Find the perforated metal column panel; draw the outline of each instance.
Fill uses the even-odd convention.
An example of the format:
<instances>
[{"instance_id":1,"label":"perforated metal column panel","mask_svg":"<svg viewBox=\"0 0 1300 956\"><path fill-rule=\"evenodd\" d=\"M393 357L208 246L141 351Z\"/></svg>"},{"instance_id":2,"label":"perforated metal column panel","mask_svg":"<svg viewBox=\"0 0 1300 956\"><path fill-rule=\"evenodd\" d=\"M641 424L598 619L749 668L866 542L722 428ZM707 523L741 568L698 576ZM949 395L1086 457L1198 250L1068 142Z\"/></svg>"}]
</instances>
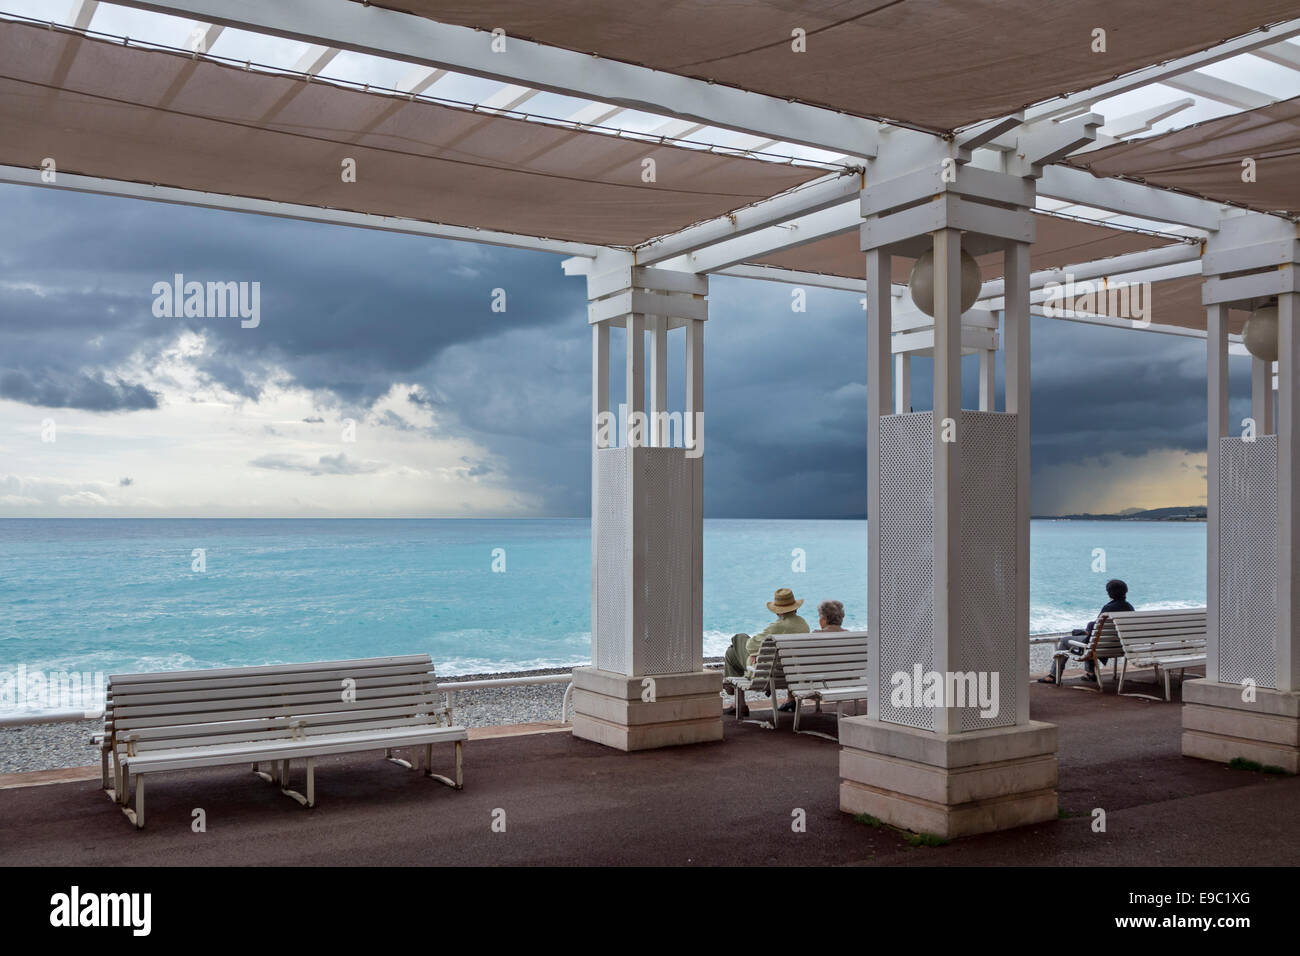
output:
<instances>
[{"instance_id":1,"label":"perforated metal column panel","mask_svg":"<svg viewBox=\"0 0 1300 956\"><path fill-rule=\"evenodd\" d=\"M959 708L959 728L964 731L1015 725L1016 718L1017 676L1018 643L1028 638L1014 631L1017 574L1021 571L1017 553L1017 485L1016 416L1011 414L962 410L959 424L961 499L959 602L961 629L952 648L952 670L976 674L987 696L994 689L992 675L997 674L996 706L986 708L990 716L981 716L981 707Z\"/></svg>"},{"instance_id":2,"label":"perforated metal column panel","mask_svg":"<svg viewBox=\"0 0 1300 956\"><path fill-rule=\"evenodd\" d=\"M621 674L629 674L630 660L627 652L626 623L628 592L627 544L629 531L631 501L628 492L629 448L596 449L597 467L597 485L593 495L593 559L596 576L593 611L593 661L597 668Z\"/></svg>"},{"instance_id":3,"label":"perforated metal column panel","mask_svg":"<svg viewBox=\"0 0 1300 956\"><path fill-rule=\"evenodd\" d=\"M880 470L880 656L879 719L925 730L935 729L934 711L923 707L895 707L891 701L895 673L910 675L918 664L923 674L932 670L934 631L934 482L933 415L930 411L883 417L880 422L879 440Z\"/></svg>"},{"instance_id":4,"label":"perforated metal column panel","mask_svg":"<svg viewBox=\"0 0 1300 956\"><path fill-rule=\"evenodd\" d=\"M595 573L593 604L593 660L598 668L626 675L687 673L702 669L702 633L696 601L694 554L698 525L693 519L693 482L698 472L681 448L622 448L597 450L597 475L593 506L593 558ZM629 631L628 614L634 586L641 591L641 612ZM629 540L633 508L638 509L639 541ZM633 572L633 555L639 565Z\"/></svg>"},{"instance_id":5,"label":"perforated metal column panel","mask_svg":"<svg viewBox=\"0 0 1300 956\"><path fill-rule=\"evenodd\" d=\"M644 614L636 630L634 674L662 674L685 673L701 669L702 635L695 635L699 625L692 623L694 550L691 538L694 526L693 469L682 448L634 448L633 453L636 470L637 506L643 509L643 545L644 563L638 586L642 589Z\"/></svg>"},{"instance_id":6,"label":"perforated metal column panel","mask_svg":"<svg viewBox=\"0 0 1300 956\"><path fill-rule=\"evenodd\" d=\"M1218 649L1219 680L1238 684L1248 679L1265 688L1276 688L1278 608L1278 436L1261 434L1253 443L1227 437L1220 440L1219 481L1220 530L1219 535L1220 577Z\"/></svg>"}]
</instances>

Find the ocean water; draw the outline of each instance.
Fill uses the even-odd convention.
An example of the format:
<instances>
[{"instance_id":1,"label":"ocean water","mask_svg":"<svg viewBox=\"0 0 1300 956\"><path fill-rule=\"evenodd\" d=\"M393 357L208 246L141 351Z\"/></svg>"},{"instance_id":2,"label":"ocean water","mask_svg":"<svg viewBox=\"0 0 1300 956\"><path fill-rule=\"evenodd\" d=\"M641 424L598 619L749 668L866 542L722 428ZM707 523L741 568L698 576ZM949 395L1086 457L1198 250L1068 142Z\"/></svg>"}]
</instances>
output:
<instances>
[{"instance_id":1,"label":"ocean water","mask_svg":"<svg viewBox=\"0 0 1300 956\"><path fill-rule=\"evenodd\" d=\"M587 519L469 520L4 519L0 521L0 672L114 673L428 652L446 675L572 665L589 661L590 543ZM866 527L865 521L712 519L705 522L704 630L706 655L720 655L734 632L758 629L771 619L763 604L777 587L792 587L815 627L817 602L834 597L847 606L846 626L865 627ZM1031 530L1031 629L1035 634L1082 626L1106 600L1102 584L1115 575L1127 579L1137 608L1199 606L1205 601L1205 526L1201 523L1038 521ZM1104 549L1105 570L1097 570L1096 549ZM205 569L194 570L200 548Z\"/></svg>"}]
</instances>

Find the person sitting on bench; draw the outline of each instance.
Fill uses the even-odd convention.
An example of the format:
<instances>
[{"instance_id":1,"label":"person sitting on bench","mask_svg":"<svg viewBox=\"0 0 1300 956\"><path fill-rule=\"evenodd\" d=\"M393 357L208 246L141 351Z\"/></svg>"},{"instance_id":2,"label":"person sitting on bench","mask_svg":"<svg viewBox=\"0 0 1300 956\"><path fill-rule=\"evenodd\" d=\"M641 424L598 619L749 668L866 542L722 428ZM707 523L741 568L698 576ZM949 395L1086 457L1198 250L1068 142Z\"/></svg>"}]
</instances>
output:
<instances>
[{"instance_id":1,"label":"person sitting on bench","mask_svg":"<svg viewBox=\"0 0 1300 956\"><path fill-rule=\"evenodd\" d=\"M777 615L777 619L752 636L742 633L735 634L724 656L726 677L744 677L751 672L764 639L772 635L810 633L809 624L796 613L804 601L795 599L790 588L777 589L772 601L767 602L767 608ZM749 711L744 702L744 693L737 690L735 707L723 711L729 715L738 711L741 717Z\"/></svg>"},{"instance_id":2,"label":"person sitting on bench","mask_svg":"<svg viewBox=\"0 0 1300 956\"><path fill-rule=\"evenodd\" d=\"M1120 579L1110 579L1104 586L1110 599L1102 608L1098 615L1116 612L1131 612L1135 608L1127 601L1128 585ZM1057 645L1057 651L1070 651L1070 642L1081 637L1089 639L1096 624L1095 620L1088 623L1084 630L1075 629L1070 636L1062 638ZM1085 672L1081 678L1086 681L1097 682L1093 660L1085 660ZM1052 672L1039 679L1040 683L1052 684L1058 682L1055 675L1056 667L1054 658ZM1108 660L1103 658L1100 663L1105 664Z\"/></svg>"}]
</instances>

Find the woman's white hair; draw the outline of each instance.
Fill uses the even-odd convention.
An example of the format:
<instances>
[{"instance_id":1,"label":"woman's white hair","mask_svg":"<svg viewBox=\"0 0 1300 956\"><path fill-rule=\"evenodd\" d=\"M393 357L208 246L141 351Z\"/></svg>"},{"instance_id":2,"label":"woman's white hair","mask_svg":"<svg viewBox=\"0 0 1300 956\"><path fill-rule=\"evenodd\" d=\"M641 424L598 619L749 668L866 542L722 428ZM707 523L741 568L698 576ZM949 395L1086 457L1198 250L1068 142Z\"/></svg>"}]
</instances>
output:
<instances>
[{"instance_id":1,"label":"woman's white hair","mask_svg":"<svg viewBox=\"0 0 1300 956\"><path fill-rule=\"evenodd\" d=\"M842 602L834 600L828 600L820 603L818 607L818 611L819 617L824 618L828 625L840 625L843 623L845 612Z\"/></svg>"}]
</instances>

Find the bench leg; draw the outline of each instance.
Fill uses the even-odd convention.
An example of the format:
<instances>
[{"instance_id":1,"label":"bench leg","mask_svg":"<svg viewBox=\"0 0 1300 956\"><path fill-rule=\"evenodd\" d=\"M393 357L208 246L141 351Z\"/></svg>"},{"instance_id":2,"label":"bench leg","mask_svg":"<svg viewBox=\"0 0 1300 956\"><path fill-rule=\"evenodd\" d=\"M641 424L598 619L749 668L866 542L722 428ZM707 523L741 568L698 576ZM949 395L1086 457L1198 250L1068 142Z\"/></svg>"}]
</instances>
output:
<instances>
[{"instance_id":1,"label":"bench leg","mask_svg":"<svg viewBox=\"0 0 1300 956\"><path fill-rule=\"evenodd\" d=\"M110 780L108 760L109 762L109 749L105 746L101 744L101 771L102 789L109 792L113 789Z\"/></svg>"},{"instance_id":2,"label":"bench leg","mask_svg":"<svg viewBox=\"0 0 1300 956\"><path fill-rule=\"evenodd\" d=\"M282 769L280 783L282 793L298 802L302 806L309 807L314 806L314 758L306 758L307 766L307 796L289 787L289 760L281 761Z\"/></svg>"},{"instance_id":3,"label":"bench leg","mask_svg":"<svg viewBox=\"0 0 1300 956\"><path fill-rule=\"evenodd\" d=\"M1127 668L1127 659L1125 657L1123 667L1119 675L1116 693L1118 695L1122 694L1122 690Z\"/></svg>"},{"instance_id":4,"label":"bench leg","mask_svg":"<svg viewBox=\"0 0 1300 956\"><path fill-rule=\"evenodd\" d=\"M432 771L432 744L428 744L425 749L426 763L424 775L440 782L447 786L457 790L463 789L462 748L463 741L455 741L455 780Z\"/></svg>"},{"instance_id":5,"label":"bench leg","mask_svg":"<svg viewBox=\"0 0 1300 956\"><path fill-rule=\"evenodd\" d=\"M416 765L410 761L393 756L392 748L386 748L385 753L385 759L411 770L419 769Z\"/></svg>"},{"instance_id":6,"label":"bench leg","mask_svg":"<svg viewBox=\"0 0 1300 956\"><path fill-rule=\"evenodd\" d=\"M1169 669L1164 668L1160 668L1164 678L1165 696L1165 700L1167 701L1171 700L1170 677Z\"/></svg>"},{"instance_id":7,"label":"bench leg","mask_svg":"<svg viewBox=\"0 0 1300 956\"><path fill-rule=\"evenodd\" d=\"M120 808L126 817L139 829L143 829L145 824L144 810L145 790L145 775L137 774L135 778L135 806L134 811L129 805L129 795L121 794Z\"/></svg>"}]
</instances>

